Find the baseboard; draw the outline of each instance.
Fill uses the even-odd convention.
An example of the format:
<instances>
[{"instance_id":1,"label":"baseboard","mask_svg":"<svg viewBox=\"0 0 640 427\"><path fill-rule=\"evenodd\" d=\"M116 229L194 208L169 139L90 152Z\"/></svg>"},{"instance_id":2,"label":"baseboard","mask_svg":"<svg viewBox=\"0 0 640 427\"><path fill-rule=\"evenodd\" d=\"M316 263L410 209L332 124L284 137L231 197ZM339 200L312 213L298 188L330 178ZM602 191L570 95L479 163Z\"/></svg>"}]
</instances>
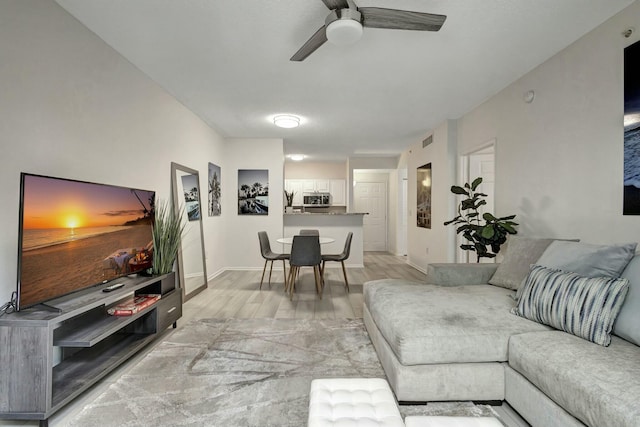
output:
<instances>
[{"instance_id":1,"label":"baseboard","mask_svg":"<svg viewBox=\"0 0 640 427\"><path fill-rule=\"evenodd\" d=\"M224 268L219 269L219 270L212 274L208 275L208 281L215 279L217 277L226 271L226 269Z\"/></svg>"},{"instance_id":2,"label":"baseboard","mask_svg":"<svg viewBox=\"0 0 640 427\"><path fill-rule=\"evenodd\" d=\"M413 263L410 261L408 259L406 263L410 266L421 272L425 274L427 273L426 269L424 269Z\"/></svg>"}]
</instances>

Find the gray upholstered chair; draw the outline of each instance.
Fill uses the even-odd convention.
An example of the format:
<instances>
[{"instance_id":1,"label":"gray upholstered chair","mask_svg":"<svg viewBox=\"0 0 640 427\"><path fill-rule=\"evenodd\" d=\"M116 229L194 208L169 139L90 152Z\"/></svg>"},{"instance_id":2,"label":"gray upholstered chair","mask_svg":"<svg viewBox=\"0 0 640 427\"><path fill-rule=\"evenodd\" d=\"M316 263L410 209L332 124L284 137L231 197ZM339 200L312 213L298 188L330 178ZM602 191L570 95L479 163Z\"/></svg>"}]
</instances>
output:
<instances>
[{"instance_id":1,"label":"gray upholstered chair","mask_svg":"<svg viewBox=\"0 0 640 427\"><path fill-rule=\"evenodd\" d=\"M319 236L319 230L315 229L301 229L299 233L299 235L312 235Z\"/></svg>"},{"instance_id":2,"label":"gray upholstered chair","mask_svg":"<svg viewBox=\"0 0 640 427\"><path fill-rule=\"evenodd\" d=\"M285 261L289 259L289 254L284 253L282 254L278 253L274 253L271 249L269 239L267 233L264 231L259 231L258 234L261 252L262 256L265 260L262 276L260 284L260 290L262 286L267 265L268 262L271 262L269 277L268 282L270 286L270 283L273 266L273 261L278 260L282 260L283 264L283 270L285 285L285 290L287 287L287 276L286 263Z\"/></svg>"},{"instance_id":3,"label":"gray upholstered chair","mask_svg":"<svg viewBox=\"0 0 640 427\"><path fill-rule=\"evenodd\" d=\"M347 235L343 252L339 254L324 254L321 256L322 260L322 268L321 270L323 279L325 264L328 260L329 261L341 262L345 283L345 287L349 293L349 286L345 267L344 262L350 255L350 250L353 234L351 231Z\"/></svg>"},{"instance_id":4,"label":"gray upholstered chair","mask_svg":"<svg viewBox=\"0 0 640 427\"><path fill-rule=\"evenodd\" d=\"M298 274L300 267L306 266L310 266L314 268L314 275L317 292L322 299L322 281L320 267L322 260L319 239L318 235L295 235L293 241L290 257L290 265L288 282L288 286L290 294L290 299L292 299L295 288L295 280Z\"/></svg>"}]
</instances>

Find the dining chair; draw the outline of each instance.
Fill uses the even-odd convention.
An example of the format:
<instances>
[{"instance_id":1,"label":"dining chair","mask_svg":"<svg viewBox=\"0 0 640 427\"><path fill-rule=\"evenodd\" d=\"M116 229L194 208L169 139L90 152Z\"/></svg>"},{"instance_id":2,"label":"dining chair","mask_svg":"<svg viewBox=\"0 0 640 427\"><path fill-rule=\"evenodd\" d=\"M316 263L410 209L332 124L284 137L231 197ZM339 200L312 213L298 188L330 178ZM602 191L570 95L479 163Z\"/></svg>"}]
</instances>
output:
<instances>
[{"instance_id":1,"label":"dining chair","mask_svg":"<svg viewBox=\"0 0 640 427\"><path fill-rule=\"evenodd\" d=\"M322 261L321 275L324 284L324 274L325 262L329 261L341 262L344 277L346 290L349 292L349 286L345 267L344 262L350 255L350 250L353 234L351 231L347 235L343 252L339 254L325 254L321 255Z\"/></svg>"},{"instance_id":2,"label":"dining chair","mask_svg":"<svg viewBox=\"0 0 640 427\"><path fill-rule=\"evenodd\" d=\"M314 275L317 292L322 300L322 282L320 268L322 260L321 252L320 248L319 237L315 235L297 235L293 237L293 242L291 250L289 263L290 265L288 283L290 298L292 300L295 287L295 281L301 267L310 266L314 268Z\"/></svg>"},{"instance_id":3,"label":"dining chair","mask_svg":"<svg viewBox=\"0 0 640 427\"><path fill-rule=\"evenodd\" d=\"M259 231L258 234L260 246L261 254L265 261L260 284L260 290L263 284L264 276L266 271L267 263L271 262L268 282L270 287L270 282L272 273L273 265L273 261L282 260L283 264L283 270L285 286L285 291L287 288L287 276L286 263L285 261L289 259L289 254L283 253L274 253L271 249L269 239L266 231Z\"/></svg>"},{"instance_id":4,"label":"dining chair","mask_svg":"<svg viewBox=\"0 0 640 427\"><path fill-rule=\"evenodd\" d=\"M315 229L301 229L299 233L299 235L312 235L319 236L319 230Z\"/></svg>"}]
</instances>

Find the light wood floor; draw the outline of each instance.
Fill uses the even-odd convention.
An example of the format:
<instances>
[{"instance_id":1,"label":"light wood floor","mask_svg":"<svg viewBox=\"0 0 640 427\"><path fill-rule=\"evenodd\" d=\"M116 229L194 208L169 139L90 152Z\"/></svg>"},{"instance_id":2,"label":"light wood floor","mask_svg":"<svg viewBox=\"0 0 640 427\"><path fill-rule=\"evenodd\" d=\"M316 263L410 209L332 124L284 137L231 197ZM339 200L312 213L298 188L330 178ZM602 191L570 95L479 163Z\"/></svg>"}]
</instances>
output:
<instances>
[{"instance_id":1,"label":"light wood floor","mask_svg":"<svg viewBox=\"0 0 640 427\"><path fill-rule=\"evenodd\" d=\"M209 282L209 287L185 303L181 323L195 319L208 318L303 318L307 319L342 318L362 318L362 286L364 282L384 278L397 278L420 281L424 281L425 275L406 263L406 258L380 252L367 252L364 256L364 268L347 268L347 276L349 280L350 292L346 292L340 263L328 263L325 272L325 286L321 300L316 293L312 268L302 268L296 286L296 292L292 300L285 294L283 274L280 263L274 264L278 271L274 270L271 280L271 286L267 285L268 267L261 291L259 288L262 270L242 271L226 271Z\"/></svg>"},{"instance_id":2,"label":"light wood floor","mask_svg":"<svg viewBox=\"0 0 640 427\"><path fill-rule=\"evenodd\" d=\"M362 317L362 284L367 281L385 278L397 278L420 281L425 281L425 275L407 264L405 257L399 257L386 253L368 253L364 257L365 268L351 268L347 269L351 292L345 293L341 268L327 268L325 272L325 287L322 300L316 296L312 268L302 269L296 294L291 302L283 289L283 275L281 270L273 272L271 288L265 283L259 291L260 278L262 271L227 271L210 281L208 288L187 301L183 307L183 316L178 322L178 328L182 327L192 320L207 318L246 318L250 317L291 318L355 318ZM151 344L134 356L127 362L53 416L50 420L51 427L63 426L86 405L94 401L110 385L143 359L146 354L152 350L159 341ZM528 427L507 404L495 408L508 427ZM37 422L0 420L0 427L24 426L37 426ZM332 267L340 267L336 262ZM171 333L172 329L168 329L165 333Z\"/></svg>"}]
</instances>

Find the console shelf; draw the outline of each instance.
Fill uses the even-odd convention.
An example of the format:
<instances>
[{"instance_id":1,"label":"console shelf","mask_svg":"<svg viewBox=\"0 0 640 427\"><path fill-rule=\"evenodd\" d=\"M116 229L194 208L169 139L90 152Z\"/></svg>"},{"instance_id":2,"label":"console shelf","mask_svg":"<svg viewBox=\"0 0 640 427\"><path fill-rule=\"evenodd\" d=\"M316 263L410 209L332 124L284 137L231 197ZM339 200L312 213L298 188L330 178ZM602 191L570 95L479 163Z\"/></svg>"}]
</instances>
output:
<instances>
[{"instance_id":1,"label":"console shelf","mask_svg":"<svg viewBox=\"0 0 640 427\"><path fill-rule=\"evenodd\" d=\"M0 397L0 419L39 419L41 427L48 425L47 418L127 360L157 337L165 329L176 322L182 316L182 291L176 285L175 272L164 276L127 278L121 279L124 287L109 293L102 292L103 285L50 301L46 304L61 310L56 313L35 307L3 316L0 321L0 364L3 368L0 377L0 390L9 390ZM158 294L162 297L154 304L131 316L110 316L106 309L135 294Z\"/></svg>"}]
</instances>

